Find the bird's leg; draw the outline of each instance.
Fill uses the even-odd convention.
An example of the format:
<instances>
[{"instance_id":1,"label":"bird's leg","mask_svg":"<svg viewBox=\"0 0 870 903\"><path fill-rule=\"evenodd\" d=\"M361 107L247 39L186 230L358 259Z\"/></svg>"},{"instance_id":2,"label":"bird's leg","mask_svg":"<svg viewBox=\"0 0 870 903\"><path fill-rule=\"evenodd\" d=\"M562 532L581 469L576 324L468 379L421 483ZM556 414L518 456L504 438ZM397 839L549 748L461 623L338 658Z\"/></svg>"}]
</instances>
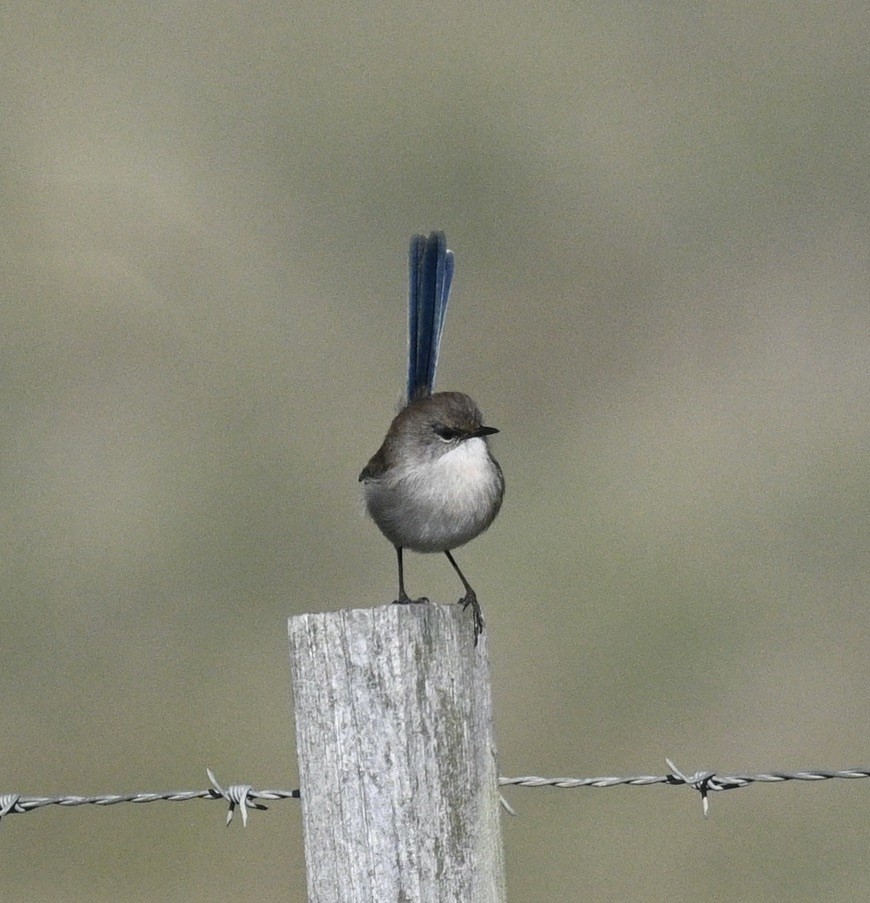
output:
<instances>
[{"instance_id":1,"label":"bird's leg","mask_svg":"<svg viewBox=\"0 0 870 903\"><path fill-rule=\"evenodd\" d=\"M428 598L424 597L413 599L409 597L404 587L403 570L403 548L400 546L396 546L398 566L399 590L399 595L393 604L405 604L428 603Z\"/></svg>"},{"instance_id":2,"label":"bird's leg","mask_svg":"<svg viewBox=\"0 0 870 903\"><path fill-rule=\"evenodd\" d=\"M474 624L474 642L476 646L484 628L484 621L481 609L474 591L463 574L455 560L449 551L445 550L445 554L454 569L460 578L465 589L465 595L458 602L466 609L471 605Z\"/></svg>"}]
</instances>

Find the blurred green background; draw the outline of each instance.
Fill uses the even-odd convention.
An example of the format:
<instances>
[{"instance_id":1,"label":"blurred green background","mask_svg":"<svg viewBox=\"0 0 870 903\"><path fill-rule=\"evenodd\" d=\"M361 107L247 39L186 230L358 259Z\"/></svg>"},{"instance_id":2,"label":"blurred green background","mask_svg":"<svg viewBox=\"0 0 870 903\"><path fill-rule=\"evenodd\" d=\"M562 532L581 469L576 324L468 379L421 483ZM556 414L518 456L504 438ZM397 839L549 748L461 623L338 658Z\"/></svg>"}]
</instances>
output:
<instances>
[{"instance_id":1,"label":"blurred green background","mask_svg":"<svg viewBox=\"0 0 870 903\"><path fill-rule=\"evenodd\" d=\"M380 442L401 395L405 349L406 243L411 232L443 227L458 258L439 386L469 391L501 432L494 446L508 478L506 505L492 530L459 554L487 612L502 774L592 775L664 772L668 755L684 770L742 771L867 764L870 735L868 568L868 15L865 3L166 3L3 4L0 123L3 414L0 791L45 794L205 787L207 765L226 783L297 786L284 623L292 613L386 603L394 592L394 553L361 511L357 473ZM757 787L714 797L708 821L688 790L507 790L521 817L504 821L511 901L860 901L870 899L870 781ZM304 900L299 808L287 801L225 831L223 806L204 803L45 811L4 820L0 834L0 884L13 900ZM408 589L451 602L460 590L442 557L411 557Z\"/></svg>"}]
</instances>

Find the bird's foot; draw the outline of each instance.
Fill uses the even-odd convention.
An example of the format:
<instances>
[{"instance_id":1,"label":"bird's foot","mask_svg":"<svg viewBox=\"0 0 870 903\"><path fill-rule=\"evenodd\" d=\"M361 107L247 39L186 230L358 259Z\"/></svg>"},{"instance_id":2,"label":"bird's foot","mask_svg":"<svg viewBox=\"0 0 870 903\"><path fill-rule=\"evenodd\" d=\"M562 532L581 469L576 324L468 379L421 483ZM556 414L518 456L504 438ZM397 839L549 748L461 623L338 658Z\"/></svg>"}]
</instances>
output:
<instances>
[{"instance_id":1,"label":"bird's foot","mask_svg":"<svg viewBox=\"0 0 870 903\"><path fill-rule=\"evenodd\" d=\"M471 606L474 625L474 645L477 646L479 638L483 632L484 628L484 621L481 608L473 589L469 588L464 597L457 602L462 605L464 610Z\"/></svg>"},{"instance_id":2,"label":"bird's foot","mask_svg":"<svg viewBox=\"0 0 870 903\"><path fill-rule=\"evenodd\" d=\"M415 599L410 598L406 593L403 593L392 603L401 605L408 604L428 604L430 600L426 597L422 597Z\"/></svg>"}]
</instances>

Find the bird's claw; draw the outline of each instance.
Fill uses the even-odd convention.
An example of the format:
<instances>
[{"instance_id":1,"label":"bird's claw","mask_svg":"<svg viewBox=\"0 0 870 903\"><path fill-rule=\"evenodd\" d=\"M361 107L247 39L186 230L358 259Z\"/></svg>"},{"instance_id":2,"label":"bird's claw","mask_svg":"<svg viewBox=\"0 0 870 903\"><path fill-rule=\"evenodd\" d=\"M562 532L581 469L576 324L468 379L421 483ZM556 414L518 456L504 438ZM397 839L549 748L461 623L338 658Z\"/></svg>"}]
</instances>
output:
<instances>
[{"instance_id":1,"label":"bird's claw","mask_svg":"<svg viewBox=\"0 0 870 903\"><path fill-rule=\"evenodd\" d=\"M474 645L477 646L479 639L483 632L484 628L484 621L481 608L474 591L470 588L462 598L457 603L462 605L464 610L471 606L474 625Z\"/></svg>"},{"instance_id":2,"label":"bird's claw","mask_svg":"<svg viewBox=\"0 0 870 903\"><path fill-rule=\"evenodd\" d=\"M392 602L392 604L404 605L407 604L428 604L430 600L426 597L421 597L414 600L405 594Z\"/></svg>"}]
</instances>

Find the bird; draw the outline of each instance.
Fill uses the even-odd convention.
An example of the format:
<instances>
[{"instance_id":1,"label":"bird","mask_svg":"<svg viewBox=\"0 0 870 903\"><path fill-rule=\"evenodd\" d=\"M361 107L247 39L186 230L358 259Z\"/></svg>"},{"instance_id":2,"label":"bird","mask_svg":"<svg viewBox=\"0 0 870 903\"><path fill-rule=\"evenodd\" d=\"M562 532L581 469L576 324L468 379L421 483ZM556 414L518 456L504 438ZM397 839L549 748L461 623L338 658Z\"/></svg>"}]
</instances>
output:
<instances>
[{"instance_id":1,"label":"bird","mask_svg":"<svg viewBox=\"0 0 870 903\"><path fill-rule=\"evenodd\" d=\"M475 647L485 625L477 595L451 553L490 527L501 507L505 489L505 477L489 446L489 438L500 430L484 424L484 417L474 400L463 392L434 392L441 338L455 265L454 254L448 249L444 231L411 237L409 253L409 339L406 400L403 407L393 419L382 444L360 473L367 513L396 550L399 592L394 604L426 603L427 597L413 599L407 593L404 581L403 550L445 555L461 581L465 592L458 603L472 610Z\"/></svg>"}]
</instances>

